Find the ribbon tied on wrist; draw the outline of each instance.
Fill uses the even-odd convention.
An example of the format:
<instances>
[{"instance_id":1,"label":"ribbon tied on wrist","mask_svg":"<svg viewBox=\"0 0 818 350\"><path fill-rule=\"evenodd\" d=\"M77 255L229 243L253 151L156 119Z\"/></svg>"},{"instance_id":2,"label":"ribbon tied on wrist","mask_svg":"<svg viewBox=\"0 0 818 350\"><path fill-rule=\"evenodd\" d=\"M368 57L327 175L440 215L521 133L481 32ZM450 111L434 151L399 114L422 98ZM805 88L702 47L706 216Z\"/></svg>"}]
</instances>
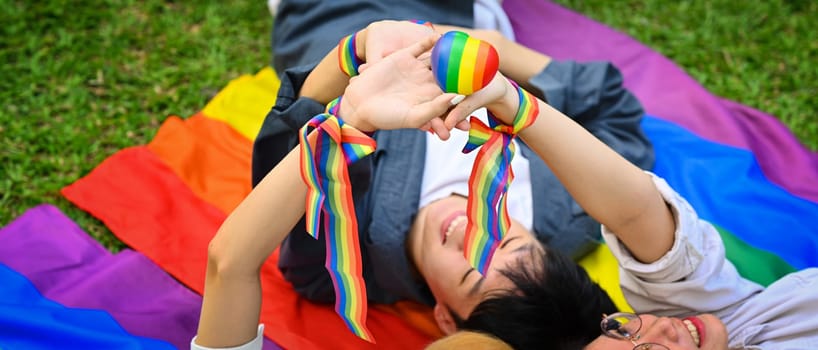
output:
<instances>
[{"instance_id":1,"label":"ribbon tied on wrist","mask_svg":"<svg viewBox=\"0 0 818 350\"><path fill-rule=\"evenodd\" d=\"M322 225L326 243L326 257L325 266L332 280L336 296L335 309L350 330L359 337L374 343L374 339L366 326L367 308L366 290L362 275L362 262L358 234L358 225L353 202L352 191L347 166L373 152L376 146L375 140L358 130L344 123L335 116L340 105L341 96L328 104L325 112L314 117L302 128L299 136L301 155L301 176L307 186L306 207L306 231L317 240Z\"/></svg>"}]
</instances>

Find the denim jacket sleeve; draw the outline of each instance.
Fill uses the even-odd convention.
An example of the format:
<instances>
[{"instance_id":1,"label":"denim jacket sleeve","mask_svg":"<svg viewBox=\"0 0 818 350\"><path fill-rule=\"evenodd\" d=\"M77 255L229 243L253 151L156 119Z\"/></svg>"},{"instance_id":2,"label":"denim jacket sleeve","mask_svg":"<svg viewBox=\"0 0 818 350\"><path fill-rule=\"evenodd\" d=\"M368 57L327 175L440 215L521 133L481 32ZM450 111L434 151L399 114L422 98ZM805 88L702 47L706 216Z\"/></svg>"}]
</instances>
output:
<instances>
[{"instance_id":1,"label":"denim jacket sleeve","mask_svg":"<svg viewBox=\"0 0 818 350\"><path fill-rule=\"evenodd\" d=\"M425 20L433 23L455 25L463 27L473 27L473 0L411 0L281 0L272 34L273 50L273 65L278 74L289 68L319 59L344 36L355 32L378 20Z\"/></svg>"},{"instance_id":2,"label":"denim jacket sleeve","mask_svg":"<svg viewBox=\"0 0 818 350\"><path fill-rule=\"evenodd\" d=\"M623 86L623 78L619 70L609 62L598 62L580 63L572 61L553 61L542 72L531 79L529 83L540 91L532 91L551 105L576 121L618 153L642 169L650 169L654 162L654 154L652 146L642 130L640 125L644 112L641 104L632 93Z\"/></svg>"},{"instance_id":3,"label":"denim jacket sleeve","mask_svg":"<svg viewBox=\"0 0 818 350\"><path fill-rule=\"evenodd\" d=\"M289 69L280 76L281 82L275 105L267 115L253 145L252 174L253 187L294 148L298 145L298 135L300 128L316 115L324 112L325 106L312 99L298 96L301 86L314 67L312 64ZM325 257L325 244L323 239L315 239L306 233L303 217L283 242L280 251L279 266L286 279L292 283L297 292L314 301L330 302L335 299L332 284L324 267ZM370 163L366 158L348 166L353 192L355 203L364 202L362 199L368 187L371 168ZM293 205L305 205L302 201L293 201Z\"/></svg>"}]
</instances>

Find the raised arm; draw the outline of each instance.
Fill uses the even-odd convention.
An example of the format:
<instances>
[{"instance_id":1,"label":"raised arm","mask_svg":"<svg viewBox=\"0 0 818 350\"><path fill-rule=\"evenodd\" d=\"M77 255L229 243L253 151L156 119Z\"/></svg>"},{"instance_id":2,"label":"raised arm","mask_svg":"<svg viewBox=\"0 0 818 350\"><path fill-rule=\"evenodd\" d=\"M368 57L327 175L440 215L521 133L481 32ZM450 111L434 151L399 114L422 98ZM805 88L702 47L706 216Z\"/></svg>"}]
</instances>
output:
<instances>
[{"instance_id":1,"label":"raised arm","mask_svg":"<svg viewBox=\"0 0 818 350\"><path fill-rule=\"evenodd\" d=\"M254 189L226 219L209 245L204 297L196 344L209 347L227 347L245 344L255 338L260 313L261 299L260 268L275 248L279 246L304 213L306 189L299 172L299 149L294 149L258 183ZM443 94L428 71L428 64L418 60L417 56L431 48L436 38L431 36L386 58L351 80L346 89L337 116L347 124L362 131L421 127L429 121L442 115L448 110L453 94Z\"/></svg>"},{"instance_id":2,"label":"raised arm","mask_svg":"<svg viewBox=\"0 0 818 350\"><path fill-rule=\"evenodd\" d=\"M255 337L260 314L261 298L261 288L259 276L261 265L286 236L304 213L304 205L293 205L293 198L300 198L303 203L306 193L306 188L299 175L299 149L294 149L271 171L264 178L227 218L208 247L208 259L203 302L196 343L211 347L226 347L246 343Z\"/></svg>"},{"instance_id":3,"label":"raised arm","mask_svg":"<svg viewBox=\"0 0 818 350\"><path fill-rule=\"evenodd\" d=\"M649 176L640 169L629 162L571 119L539 99L539 115L533 124L520 132L519 136L540 156L579 204L593 217L612 231L631 251L636 258L645 263L656 261L671 248L674 238L675 225L671 213ZM448 128L464 118L474 109L484 103L503 123L512 123L519 104L517 90L499 73L488 87L472 95L452 110L446 121Z\"/></svg>"}]
</instances>

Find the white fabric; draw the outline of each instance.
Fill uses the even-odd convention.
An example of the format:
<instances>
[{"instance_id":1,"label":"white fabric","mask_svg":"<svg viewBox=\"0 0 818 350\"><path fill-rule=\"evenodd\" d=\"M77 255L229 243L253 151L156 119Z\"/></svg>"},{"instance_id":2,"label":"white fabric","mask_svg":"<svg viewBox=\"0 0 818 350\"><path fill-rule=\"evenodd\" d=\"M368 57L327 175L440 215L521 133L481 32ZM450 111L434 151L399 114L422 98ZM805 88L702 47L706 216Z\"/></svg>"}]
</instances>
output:
<instances>
[{"instance_id":1,"label":"white fabric","mask_svg":"<svg viewBox=\"0 0 818 350\"><path fill-rule=\"evenodd\" d=\"M514 32L509 19L507 15L502 8L502 0L476 0L474 4L474 28L479 29L490 29L497 30L506 37L513 41L515 40Z\"/></svg>"},{"instance_id":2,"label":"white fabric","mask_svg":"<svg viewBox=\"0 0 818 350\"><path fill-rule=\"evenodd\" d=\"M190 347L191 350L262 350L263 344L263 338L264 324L259 324L257 331L257 337L247 343L239 346L226 348L213 348L201 346L195 343L197 336L196 336L191 340Z\"/></svg>"},{"instance_id":3,"label":"white fabric","mask_svg":"<svg viewBox=\"0 0 818 350\"><path fill-rule=\"evenodd\" d=\"M462 154L462 148L466 145L468 138L468 133L454 128L448 141L441 141L437 136L429 134L426 138L426 151L424 169L421 185L421 195L419 204L421 208L436 200L447 197L454 193L464 196L468 196L468 180L479 148L467 154ZM515 138L514 142L517 150L512 159L512 169L515 176L507 194L508 198L507 202L509 215L529 230L533 227L533 204L529 163L520 150L520 146ZM480 120L487 123L486 108L481 108L474 113Z\"/></svg>"},{"instance_id":4,"label":"white fabric","mask_svg":"<svg viewBox=\"0 0 818 350\"><path fill-rule=\"evenodd\" d=\"M812 268L787 275L766 288L740 277L734 266L725 259L724 245L716 229L709 223L699 219L694 209L662 179L651 174L657 187L674 212L676 223L675 241L671 250L659 260L651 264L643 264L637 261L609 230L603 227L603 237L620 264L620 283L626 299L637 312L679 317L702 313L713 313L725 323L728 333L728 346L733 349L818 349L818 269Z\"/></svg>"},{"instance_id":5,"label":"white fabric","mask_svg":"<svg viewBox=\"0 0 818 350\"><path fill-rule=\"evenodd\" d=\"M277 13L277 9L280 2L280 0L267 0L267 6L270 13L272 17L275 17Z\"/></svg>"}]
</instances>

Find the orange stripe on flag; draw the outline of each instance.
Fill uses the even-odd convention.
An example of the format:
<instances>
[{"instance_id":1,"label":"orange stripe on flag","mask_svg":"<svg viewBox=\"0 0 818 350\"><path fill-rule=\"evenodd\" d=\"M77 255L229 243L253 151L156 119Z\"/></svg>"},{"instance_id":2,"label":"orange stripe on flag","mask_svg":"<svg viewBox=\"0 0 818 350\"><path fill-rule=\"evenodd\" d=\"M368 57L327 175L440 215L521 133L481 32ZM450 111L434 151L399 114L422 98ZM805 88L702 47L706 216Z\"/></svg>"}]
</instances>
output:
<instances>
[{"instance_id":1,"label":"orange stripe on flag","mask_svg":"<svg viewBox=\"0 0 818 350\"><path fill-rule=\"evenodd\" d=\"M144 146L122 150L108 158L89 174L63 189L62 193L71 201L101 220L124 242L147 256L180 281L200 294L203 289L208 244L226 215L215 207L203 201L158 157ZM427 335L390 313L379 310L369 310L368 325L379 343L375 345L365 342L349 332L330 304L317 304L306 301L295 293L290 284L284 280L277 266L278 255L276 251L262 268L262 284L263 302L261 319L267 326L265 335L283 347L291 349L421 349L431 340Z\"/></svg>"},{"instance_id":2,"label":"orange stripe on flag","mask_svg":"<svg viewBox=\"0 0 818 350\"><path fill-rule=\"evenodd\" d=\"M205 117L200 113L184 120L174 116L168 118L162 125L153 140L149 143L148 148L167 164L180 179L197 195L207 202L227 213L231 212L251 190L251 165L252 143L223 122Z\"/></svg>"},{"instance_id":3,"label":"orange stripe on flag","mask_svg":"<svg viewBox=\"0 0 818 350\"><path fill-rule=\"evenodd\" d=\"M125 149L109 157L90 173L62 190L63 195L76 205L103 221L123 242L143 253L184 284L199 293L203 290L208 244L226 216L250 190L251 143L235 125L220 121L229 119L203 115L209 111L221 117L220 111L249 111L244 107L235 105L243 102L243 96L252 96L245 88L259 82L239 79L233 81L229 87L238 98L222 99L215 109L212 101L204 112L184 120L177 117L167 118L149 145ZM267 326L265 335L283 347L295 349L375 349L380 348L421 349L438 335L428 307L416 305L380 306L369 310L367 324L379 344L373 345L361 340L349 332L330 304L324 305L311 303L298 296L277 268L278 252L275 252L262 268L263 301L261 319ZM273 102L270 102L259 117L263 118Z\"/></svg>"}]
</instances>

